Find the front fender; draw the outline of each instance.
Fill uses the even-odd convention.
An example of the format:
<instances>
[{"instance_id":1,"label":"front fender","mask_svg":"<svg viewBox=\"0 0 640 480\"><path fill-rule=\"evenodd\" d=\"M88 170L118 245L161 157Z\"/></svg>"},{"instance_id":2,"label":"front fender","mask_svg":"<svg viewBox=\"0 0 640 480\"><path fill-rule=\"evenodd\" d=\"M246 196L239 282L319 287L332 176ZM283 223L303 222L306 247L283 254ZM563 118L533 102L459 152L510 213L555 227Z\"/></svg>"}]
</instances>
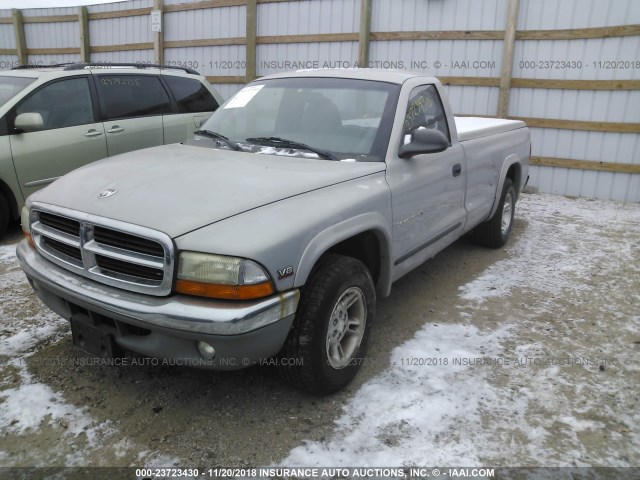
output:
<instances>
[{"instance_id":1,"label":"front fender","mask_svg":"<svg viewBox=\"0 0 640 480\"><path fill-rule=\"evenodd\" d=\"M380 270L376 289L381 296L387 296L391 286L391 262L390 264L391 235L389 231L389 221L381 214L377 212L368 212L345 220L330 226L316 235L309 243L303 252L295 275L294 286L299 287L305 284L314 266L322 255L332 247L359 234L369 231L374 233L378 240L380 248Z\"/></svg>"},{"instance_id":2,"label":"front fender","mask_svg":"<svg viewBox=\"0 0 640 480\"><path fill-rule=\"evenodd\" d=\"M391 197L383 172L373 174L327 187L272 203L231 217L175 238L177 249L233 256L254 260L266 268L274 281L277 290L282 292L303 284L315 262L329 247L352 235L374 228L382 246L389 243L391 219ZM381 267L388 276L388 265Z\"/></svg>"}]
</instances>

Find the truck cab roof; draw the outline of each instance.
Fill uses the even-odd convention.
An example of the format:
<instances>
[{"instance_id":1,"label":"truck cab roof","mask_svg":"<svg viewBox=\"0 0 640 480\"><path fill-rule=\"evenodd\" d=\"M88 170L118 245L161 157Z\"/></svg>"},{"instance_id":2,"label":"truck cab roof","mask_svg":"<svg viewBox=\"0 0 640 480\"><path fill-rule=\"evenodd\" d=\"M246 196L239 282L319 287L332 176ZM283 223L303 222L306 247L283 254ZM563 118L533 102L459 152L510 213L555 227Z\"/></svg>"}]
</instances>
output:
<instances>
[{"instance_id":1,"label":"truck cab roof","mask_svg":"<svg viewBox=\"0 0 640 480\"><path fill-rule=\"evenodd\" d=\"M427 76L417 72L398 70L375 69L365 68L349 68L347 69L309 69L292 72L277 73L263 77L264 79L279 78L306 77L315 77L338 78L366 80L400 84L412 78L421 77L428 83L434 83L438 82L437 77Z\"/></svg>"}]
</instances>

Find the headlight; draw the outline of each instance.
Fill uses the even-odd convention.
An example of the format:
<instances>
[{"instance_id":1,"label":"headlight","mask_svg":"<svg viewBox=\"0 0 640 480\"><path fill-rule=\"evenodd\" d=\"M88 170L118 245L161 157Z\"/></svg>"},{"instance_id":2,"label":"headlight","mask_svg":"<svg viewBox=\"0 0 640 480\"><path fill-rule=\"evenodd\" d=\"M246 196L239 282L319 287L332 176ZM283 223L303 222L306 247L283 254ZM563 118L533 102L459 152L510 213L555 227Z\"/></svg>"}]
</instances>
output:
<instances>
[{"instance_id":1,"label":"headlight","mask_svg":"<svg viewBox=\"0 0 640 480\"><path fill-rule=\"evenodd\" d=\"M35 245L31 236L30 231L30 211L27 206L23 206L21 210L21 222L22 230L28 242L31 246L35 248Z\"/></svg>"},{"instance_id":2,"label":"headlight","mask_svg":"<svg viewBox=\"0 0 640 480\"><path fill-rule=\"evenodd\" d=\"M250 260L240 258L191 252L181 252L178 264L178 277L176 285L176 291L184 294L201 296L213 298L241 300L261 298L273 294L275 290L269 276L260 265Z\"/></svg>"}]
</instances>

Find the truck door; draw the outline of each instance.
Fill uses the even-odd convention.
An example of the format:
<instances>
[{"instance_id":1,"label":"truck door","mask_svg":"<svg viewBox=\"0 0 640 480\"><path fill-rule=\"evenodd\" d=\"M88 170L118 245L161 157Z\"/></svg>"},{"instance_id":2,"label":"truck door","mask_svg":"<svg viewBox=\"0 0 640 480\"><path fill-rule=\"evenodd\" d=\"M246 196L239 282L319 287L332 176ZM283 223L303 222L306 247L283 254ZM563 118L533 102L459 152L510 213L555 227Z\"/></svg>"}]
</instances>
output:
<instances>
[{"instance_id":1,"label":"truck door","mask_svg":"<svg viewBox=\"0 0 640 480\"><path fill-rule=\"evenodd\" d=\"M42 121L42 128L29 132L11 133L10 140L15 169L24 197L47 185L58 177L74 169L107 156L107 151L103 124L95 120L91 91L87 75L80 77L66 78L50 82L34 92L17 105L9 115L10 132L14 132L13 123L17 115L28 113L40 114Z\"/></svg>"},{"instance_id":2,"label":"truck door","mask_svg":"<svg viewBox=\"0 0 640 480\"><path fill-rule=\"evenodd\" d=\"M439 129L450 141L449 147L442 152L416 155L410 158L400 158L396 151L388 163L387 178L392 194L393 224L393 259L397 277L419 265L457 238L463 229L464 214L464 151L458 142L451 145L451 137L447 123L447 117L435 85L422 85L412 89L407 105L400 145L410 142L413 131L420 128Z\"/></svg>"}]
</instances>

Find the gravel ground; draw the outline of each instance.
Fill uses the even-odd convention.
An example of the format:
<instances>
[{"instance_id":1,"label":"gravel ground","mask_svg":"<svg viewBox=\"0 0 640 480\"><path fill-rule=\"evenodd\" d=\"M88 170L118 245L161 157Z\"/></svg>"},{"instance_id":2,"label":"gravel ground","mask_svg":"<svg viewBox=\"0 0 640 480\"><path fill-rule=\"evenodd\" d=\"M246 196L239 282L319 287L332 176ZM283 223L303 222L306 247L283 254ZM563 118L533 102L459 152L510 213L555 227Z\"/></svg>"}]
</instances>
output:
<instances>
[{"instance_id":1,"label":"gravel ground","mask_svg":"<svg viewBox=\"0 0 640 480\"><path fill-rule=\"evenodd\" d=\"M72 349L68 324L50 312L36 299L18 266L13 251L20 234L16 226L0 247L0 466L178 466L187 467L291 465L351 466L434 465L553 466L640 466L640 210L640 206L545 195L524 195L518 205L513 237L504 250L481 249L464 238L395 284L390 297L380 301L368 360L354 383L342 392L320 399L288 388L268 365L237 372L217 373L174 367L134 366L100 367Z\"/></svg>"}]
</instances>

